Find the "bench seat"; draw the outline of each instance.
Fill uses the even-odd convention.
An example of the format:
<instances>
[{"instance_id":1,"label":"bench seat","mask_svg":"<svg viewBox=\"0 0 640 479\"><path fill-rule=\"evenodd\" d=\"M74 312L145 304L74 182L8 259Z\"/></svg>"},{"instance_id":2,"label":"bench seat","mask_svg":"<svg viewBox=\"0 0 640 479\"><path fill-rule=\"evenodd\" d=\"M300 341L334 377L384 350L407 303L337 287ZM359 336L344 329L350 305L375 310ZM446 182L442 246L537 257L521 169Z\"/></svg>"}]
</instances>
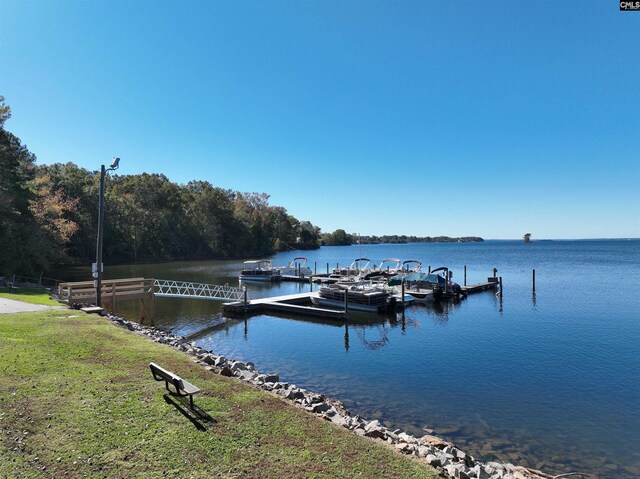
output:
<instances>
[{"instance_id":1,"label":"bench seat","mask_svg":"<svg viewBox=\"0 0 640 479\"><path fill-rule=\"evenodd\" d=\"M172 372L167 370L152 362L149 366L153 376L156 381L165 381L165 387L168 392L173 395L182 397L189 396L191 409L193 409L193 395L198 394L201 390L196 386L183 379L179 376ZM173 389L169 387L173 385Z\"/></svg>"},{"instance_id":2,"label":"bench seat","mask_svg":"<svg viewBox=\"0 0 640 479\"><path fill-rule=\"evenodd\" d=\"M183 379L182 380L183 390L188 394L192 394L190 395L196 394L200 392L200 389L194 385Z\"/></svg>"}]
</instances>

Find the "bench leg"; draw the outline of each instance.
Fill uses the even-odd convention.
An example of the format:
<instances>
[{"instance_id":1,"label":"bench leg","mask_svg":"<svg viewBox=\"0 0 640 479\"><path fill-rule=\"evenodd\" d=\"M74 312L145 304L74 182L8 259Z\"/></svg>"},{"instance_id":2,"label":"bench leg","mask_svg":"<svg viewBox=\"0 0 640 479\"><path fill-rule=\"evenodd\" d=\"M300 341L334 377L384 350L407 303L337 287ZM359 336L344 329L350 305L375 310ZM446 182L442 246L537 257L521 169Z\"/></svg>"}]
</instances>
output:
<instances>
[{"instance_id":1,"label":"bench leg","mask_svg":"<svg viewBox=\"0 0 640 479\"><path fill-rule=\"evenodd\" d=\"M169 384L169 382L165 380L165 388L170 394L174 396L179 395L178 393L171 390Z\"/></svg>"},{"instance_id":2,"label":"bench leg","mask_svg":"<svg viewBox=\"0 0 640 479\"><path fill-rule=\"evenodd\" d=\"M193 411L194 407L193 400L193 396L191 393L190 398L190 407Z\"/></svg>"}]
</instances>

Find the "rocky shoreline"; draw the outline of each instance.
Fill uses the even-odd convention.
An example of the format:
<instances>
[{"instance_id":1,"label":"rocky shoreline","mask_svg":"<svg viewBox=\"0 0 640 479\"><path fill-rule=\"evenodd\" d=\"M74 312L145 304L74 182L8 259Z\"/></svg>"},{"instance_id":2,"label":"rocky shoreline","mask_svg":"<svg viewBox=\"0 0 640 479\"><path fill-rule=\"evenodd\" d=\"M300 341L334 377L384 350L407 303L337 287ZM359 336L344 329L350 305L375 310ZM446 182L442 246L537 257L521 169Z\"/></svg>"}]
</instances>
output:
<instances>
[{"instance_id":1,"label":"rocky shoreline","mask_svg":"<svg viewBox=\"0 0 640 479\"><path fill-rule=\"evenodd\" d=\"M344 405L339 401L279 380L279 375L264 373L256 370L253 363L229 359L205 349L184 338L153 327L146 326L109 314L107 318L117 325L145 336L161 344L165 344L191 355L204 367L214 373L229 377L233 377L272 393L283 399L293 403L307 411L355 433L387 444L403 454L411 455L437 469L443 477L459 479L552 479L558 476L552 476L539 471L508 463L480 461L459 449L452 443L433 435L425 435L417 438L398 429L391 430L383 426L378 420L369 421L357 415L352 416Z\"/></svg>"}]
</instances>

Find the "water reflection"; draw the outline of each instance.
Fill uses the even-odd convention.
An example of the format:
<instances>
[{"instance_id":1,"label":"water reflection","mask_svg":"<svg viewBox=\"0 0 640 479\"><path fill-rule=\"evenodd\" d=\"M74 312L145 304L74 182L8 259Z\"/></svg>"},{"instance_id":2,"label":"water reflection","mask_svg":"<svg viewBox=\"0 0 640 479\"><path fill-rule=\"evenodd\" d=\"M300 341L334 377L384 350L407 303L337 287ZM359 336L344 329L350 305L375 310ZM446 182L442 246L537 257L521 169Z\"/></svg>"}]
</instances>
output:
<instances>
[{"instance_id":1,"label":"water reflection","mask_svg":"<svg viewBox=\"0 0 640 479\"><path fill-rule=\"evenodd\" d=\"M405 335L408 327L420 328L420 321L403 313L387 316L381 315L361 317L353 317L341 322L304 316L298 317L293 317L286 315L270 314L269 317L280 317L289 321L345 328L343 339L345 352L349 351L352 334L355 333L361 345L368 350L380 350L389 344L388 330L400 326L403 335ZM242 318L225 317L220 315L214 319L214 323L187 336L190 341L206 340L223 331L227 336L242 323L242 337L246 342L249 338L250 328L248 324L254 320L259 320L261 316L246 316Z\"/></svg>"},{"instance_id":2,"label":"water reflection","mask_svg":"<svg viewBox=\"0 0 640 479\"><path fill-rule=\"evenodd\" d=\"M532 308L535 312L537 310L536 293L534 292L536 291L532 292Z\"/></svg>"},{"instance_id":3,"label":"water reflection","mask_svg":"<svg viewBox=\"0 0 640 479\"><path fill-rule=\"evenodd\" d=\"M345 322L345 327L344 342L345 352L348 352L349 350L349 329L348 322Z\"/></svg>"},{"instance_id":4,"label":"water reflection","mask_svg":"<svg viewBox=\"0 0 640 479\"><path fill-rule=\"evenodd\" d=\"M363 348L374 351L383 349L390 344L389 330L400 327L401 333L404 337L409 329L420 329L421 321L414 311L408 310L386 315L354 315L345 321L340 321L304 316L293 317L283 313L270 313L268 317L273 318L279 318L291 322L329 326L333 328L341 326L344 330L343 340L345 353L350 350L354 332ZM250 334L250 322L255 327L263 316L259 315L239 317L226 317L221 314L216 314L206 326L185 336L191 341L207 342L217 334L224 333L227 338L236 330L242 329L242 340L248 341ZM429 311L434 323L446 323L448 311L456 305L436 304L419 307L423 311Z\"/></svg>"},{"instance_id":5,"label":"water reflection","mask_svg":"<svg viewBox=\"0 0 640 479\"><path fill-rule=\"evenodd\" d=\"M416 305L426 312L428 316L431 316L435 324L445 325L448 321L451 313L460 308L462 304L465 300L460 300L456 301L436 301L432 303L424 305Z\"/></svg>"},{"instance_id":6,"label":"water reflection","mask_svg":"<svg viewBox=\"0 0 640 479\"><path fill-rule=\"evenodd\" d=\"M369 350L378 350L383 348L389 341L384 323L375 327L375 333L373 327L356 327L356 333L361 343ZM369 332L369 338L367 338L367 332Z\"/></svg>"}]
</instances>

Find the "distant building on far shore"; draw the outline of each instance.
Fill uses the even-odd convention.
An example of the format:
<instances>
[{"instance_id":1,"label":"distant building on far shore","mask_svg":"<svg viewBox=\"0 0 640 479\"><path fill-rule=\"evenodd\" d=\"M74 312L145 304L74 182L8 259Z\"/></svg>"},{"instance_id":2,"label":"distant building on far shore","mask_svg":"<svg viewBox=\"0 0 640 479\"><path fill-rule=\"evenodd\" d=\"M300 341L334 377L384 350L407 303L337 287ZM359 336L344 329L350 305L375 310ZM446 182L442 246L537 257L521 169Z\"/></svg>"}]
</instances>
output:
<instances>
[{"instance_id":1,"label":"distant building on far shore","mask_svg":"<svg viewBox=\"0 0 640 479\"><path fill-rule=\"evenodd\" d=\"M526 233L523 238L524 242L526 243L530 243L531 241L531 233Z\"/></svg>"}]
</instances>

